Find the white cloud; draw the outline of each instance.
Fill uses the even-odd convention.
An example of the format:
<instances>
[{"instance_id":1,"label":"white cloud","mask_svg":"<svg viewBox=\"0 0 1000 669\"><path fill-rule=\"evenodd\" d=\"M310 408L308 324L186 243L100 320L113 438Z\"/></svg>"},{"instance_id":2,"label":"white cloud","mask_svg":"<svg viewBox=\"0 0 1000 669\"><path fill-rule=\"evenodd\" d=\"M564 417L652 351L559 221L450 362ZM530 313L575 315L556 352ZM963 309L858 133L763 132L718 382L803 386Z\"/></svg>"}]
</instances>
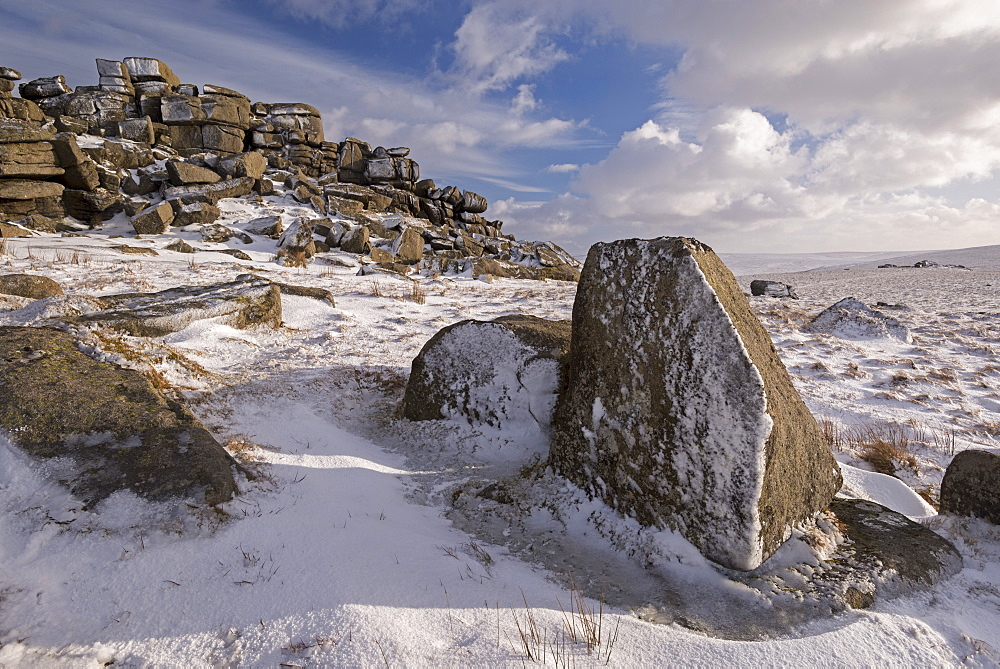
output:
<instances>
[{"instance_id":1,"label":"white cloud","mask_svg":"<svg viewBox=\"0 0 1000 669\"><path fill-rule=\"evenodd\" d=\"M578 172L580 169L580 165L569 163L563 164L552 164L546 167L545 171L549 173L569 173Z\"/></svg>"},{"instance_id":2,"label":"white cloud","mask_svg":"<svg viewBox=\"0 0 1000 669\"><path fill-rule=\"evenodd\" d=\"M1000 61L1000 4L993 0L845 0L834 2L646 0L611 5L593 0L554 0L533 5L538 20L555 24L588 19L594 35L683 50L681 62L662 77L663 98L651 120L625 135L604 160L582 167L570 193L549 204L519 208L516 202L503 205L519 225L544 231L564 230L581 244L616 236L681 232L716 239L733 251L754 243L767 250L807 249L809 244L850 248L874 244L897 248L999 242L991 190L969 199L970 186L996 175L1000 167L1000 78L995 76L995 63ZM781 120L779 133L762 114ZM523 8L533 6L526 0L511 0Z\"/></svg>"},{"instance_id":3,"label":"white cloud","mask_svg":"<svg viewBox=\"0 0 1000 669\"><path fill-rule=\"evenodd\" d=\"M532 14L520 11L508 3L490 3L475 6L466 16L456 34L452 47L457 64L451 74L457 82L457 86L474 94L482 94L491 90L505 90L515 81L547 71L559 63L569 59L569 54L557 47L547 34L551 31L551 26Z\"/></svg>"}]
</instances>

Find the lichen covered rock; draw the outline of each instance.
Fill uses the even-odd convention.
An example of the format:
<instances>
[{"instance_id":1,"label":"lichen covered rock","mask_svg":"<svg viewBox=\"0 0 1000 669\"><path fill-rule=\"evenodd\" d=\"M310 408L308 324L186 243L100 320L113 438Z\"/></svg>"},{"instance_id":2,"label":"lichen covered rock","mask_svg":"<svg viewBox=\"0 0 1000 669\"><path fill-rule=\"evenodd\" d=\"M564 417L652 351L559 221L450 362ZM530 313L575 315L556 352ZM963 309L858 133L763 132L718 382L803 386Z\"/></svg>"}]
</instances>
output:
<instances>
[{"instance_id":1,"label":"lichen covered rock","mask_svg":"<svg viewBox=\"0 0 1000 669\"><path fill-rule=\"evenodd\" d=\"M99 362L81 353L71 335L46 328L0 327L0 380L5 390L0 395L0 424L14 443L34 458L56 459L50 470L80 498L91 506L117 491L128 490L148 499L190 498L200 503L215 504L226 501L239 491L232 473L236 463L204 428L184 407L164 397L138 372Z\"/></svg>"},{"instance_id":2,"label":"lichen covered rock","mask_svg":"<svg viewBox=\"0 0 1000 669\"><path fill-rule=\"evenodd\" d=\"M827 506L841 484L839 469L814 418L799 397L764 328L755 317L733 276L709 247L689 238L661 238L596 244L591 250L583 271L573 313L573 347L568 359L566 386L556 407L550 461L554 469L614 508L648 526L671 527L680 531L708 558L734 569L754 569L787 538L793 524L810 519Z\"/></svg>"}]
</instances>

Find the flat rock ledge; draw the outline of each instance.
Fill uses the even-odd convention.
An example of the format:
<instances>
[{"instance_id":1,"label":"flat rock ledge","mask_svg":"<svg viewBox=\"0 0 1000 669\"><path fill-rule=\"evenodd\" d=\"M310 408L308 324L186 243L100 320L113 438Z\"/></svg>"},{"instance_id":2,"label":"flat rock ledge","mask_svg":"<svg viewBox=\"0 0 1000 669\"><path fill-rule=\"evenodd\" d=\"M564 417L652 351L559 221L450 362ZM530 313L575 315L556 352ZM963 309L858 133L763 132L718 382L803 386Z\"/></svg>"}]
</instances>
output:
<instances>
[{"instance_id":1,"label":"flat rock ledge","mask_svg":"<svg viewBox=\"0 0 1000 669\"><path fill-rule=\"evenodd\" d=\"M182 405L165 397L138 372L95 360L80 352L72 335L48 328L0 327L0 420L0 424L14 444L30 456L47 461L49 471L90 507L116 492L128 490L148 500L161 501L180 498L211 505L225 502L239 492L233 473L238 465L212 436Z\"/></svg>"}]
</instances>

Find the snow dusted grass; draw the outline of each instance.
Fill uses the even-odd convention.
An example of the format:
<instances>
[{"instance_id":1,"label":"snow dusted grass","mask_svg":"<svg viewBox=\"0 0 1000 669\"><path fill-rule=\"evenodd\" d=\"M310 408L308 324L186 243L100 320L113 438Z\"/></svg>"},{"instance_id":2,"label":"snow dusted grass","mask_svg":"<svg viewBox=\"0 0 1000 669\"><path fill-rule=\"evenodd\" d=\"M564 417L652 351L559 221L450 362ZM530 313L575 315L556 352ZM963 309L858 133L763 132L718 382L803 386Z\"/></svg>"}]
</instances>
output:
<instances>
[{"instance_id":1,"label":"snow dusted grass","mask_svg":"<svg viewBox=\"0 0 1000 669\"><path fill-rule=\"evenodd\" d=\"M643 531L543 472L544 445L511 427L500 432L451 423L412 424L396 416L412 357L439 328L466 318L487 319L514 312L569 319L575 287L568 284L439 277L356 276L358 258L334 253L303 269L273 263L273 243L230 244L251 254L252 262L206 251L190 256L162 250L173 236L197 243L197 233L174 230L166 238L135 239L121 219L85 237L8 239L0 249L0 271L46 274L71 293L96 295L227 281L247 271L287 283L326 288L336 296L337 307L310 298L283 296L284 325L276 330L239 331L207 320L161 339L143 340L104 332L92 343L106 358L145 370L187 401L223 444L256 474L221 511L147 505L124 494L86 511L38 465L0 443L0 663L12 666L402 666L764 666L995 666L1000 660L1000 539L996 528L976 521L938 517L910 488L936 490L943 468L957 449L994 445L1000 436L995 299L981 292L993 275L973 271L980 293L957 290L939 273L887 283L882 273L843 272L792 279L803 301L752 300L809 407L826 421L853 494L892 504L954 540L966 558L966 570L933 590L812 622L791 604L796 595L733 585L673 532ZM914 344L846 341L802 332L799 327L822 308L852 293L861 300L906 303L912 310L891 312L914 332ZM860 444L865 428L900 451L888 456L899 479L873 474ZM225 200L227 221L235 225L291 204L270 198L260 205ZM647 608L629 609L637 593L686 614L670 618ZM761 640L733 641L706 636L705 620ZM794 539L776 562L795 567L811 554ZM125 243L159 251L140 259L113 249ZM0 310L24 306L4 299Z\"/></svg>"}]
</instances>

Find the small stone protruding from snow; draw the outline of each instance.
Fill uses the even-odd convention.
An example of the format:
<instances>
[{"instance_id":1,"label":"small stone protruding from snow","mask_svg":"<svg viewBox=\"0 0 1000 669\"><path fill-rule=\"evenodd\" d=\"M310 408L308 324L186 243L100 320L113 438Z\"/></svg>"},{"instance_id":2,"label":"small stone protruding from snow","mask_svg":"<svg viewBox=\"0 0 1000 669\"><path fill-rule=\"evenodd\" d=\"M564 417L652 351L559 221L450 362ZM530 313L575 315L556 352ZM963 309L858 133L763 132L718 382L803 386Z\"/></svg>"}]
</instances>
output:
<instances>
[{"instance_id":1,"label":"small stone protruding from snow","mask_svg":"<svg viewBox=\"0 0 1000 669\"><path fill-rule=\"evenodd\" d=\"M842 339L860 340L894 338L907 343L913 342L908 328L896 319L869 307L853 297L849 297L841 300L820 313L808 324L803 329L808 332L831 334Z\"/></svg>"}]
</instances>

